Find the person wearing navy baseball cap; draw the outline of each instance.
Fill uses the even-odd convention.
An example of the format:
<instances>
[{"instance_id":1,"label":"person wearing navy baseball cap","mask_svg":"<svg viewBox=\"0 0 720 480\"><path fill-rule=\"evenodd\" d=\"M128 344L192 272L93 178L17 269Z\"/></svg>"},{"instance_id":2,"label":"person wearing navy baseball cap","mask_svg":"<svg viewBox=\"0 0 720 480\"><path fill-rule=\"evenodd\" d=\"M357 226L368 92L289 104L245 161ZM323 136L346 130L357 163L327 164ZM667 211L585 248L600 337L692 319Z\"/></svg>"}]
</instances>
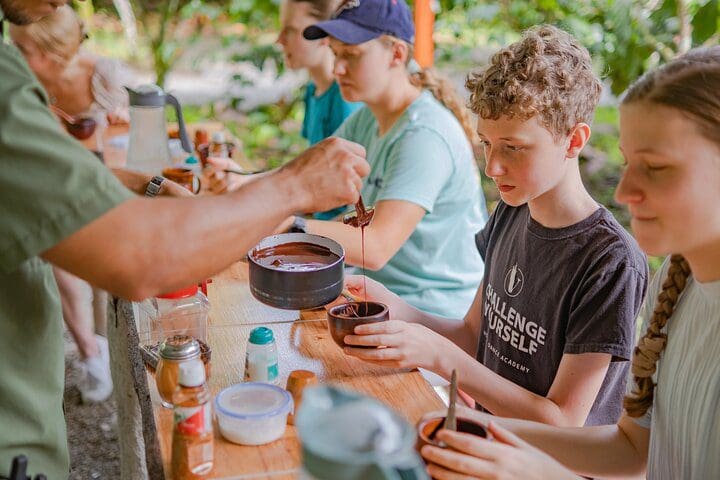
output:
<instances>
[{"instance_id":1,"label":"person wearing navy baseball cap","mask_svg":"<svg viewBox=\"0 0 720 480\"><path fill-rule=\"evenodd\" d=\"M487 216L471 142L474 132L469 113L448 83L429 70L420 70L412 60L415 31L411 12L404 0L350 0L341 4L332 18L307 27L302 34L307 39L327 38L335 56L334 73L344 100L366 103L341 125L334 135L355 141L366 148L371 174L361 187L365 204L376 206L373 222L365 229L365 269L368 277L382 283L409 304L424 311L450 318L462 318L471 304L482 277L483 265L474 242L474 234L484 226ZM342 244L349 264L361 267L363 260L359 231L339 222L307 220L307 231L332 238Z\"/></svg>"}]
</instances>

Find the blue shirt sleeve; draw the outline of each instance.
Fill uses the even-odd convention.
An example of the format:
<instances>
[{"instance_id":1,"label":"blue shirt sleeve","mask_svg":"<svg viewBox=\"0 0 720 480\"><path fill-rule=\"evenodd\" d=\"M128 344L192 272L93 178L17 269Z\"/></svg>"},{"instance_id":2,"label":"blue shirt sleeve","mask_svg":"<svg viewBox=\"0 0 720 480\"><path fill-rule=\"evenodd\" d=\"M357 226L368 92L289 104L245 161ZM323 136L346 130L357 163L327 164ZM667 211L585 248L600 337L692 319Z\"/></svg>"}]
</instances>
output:
<instances>
[{"instance_id":1,"label":"blue shirt sleeve","mask_svg":"<svg viewBox=\"0 0 720 480\"><path fill-rule=\"evenodd\" d=\"M395 143L387 160L385 172L383 176L383 186L378 194L377 201L386 200L402 200L414 203L425 209L428 213L432 212L436 201L445 185L453 173L454 169L453 159L448 146L444 140L436 131L422 127L408 129Z\"/></svg>"},{"instance_id":2,"label":"blue shirt sleeve","mask_svg":"<svg viewBox=\"0 0 720 480\"><path fill-rule=\"evenodd\" d=\"M309 121L312 115L310 102L311 88L309 84L305 90L303 101L304 102L305 112L303 117L303 121L301 133L302 137L309 140Z\"/></svg>"}]
</instances>

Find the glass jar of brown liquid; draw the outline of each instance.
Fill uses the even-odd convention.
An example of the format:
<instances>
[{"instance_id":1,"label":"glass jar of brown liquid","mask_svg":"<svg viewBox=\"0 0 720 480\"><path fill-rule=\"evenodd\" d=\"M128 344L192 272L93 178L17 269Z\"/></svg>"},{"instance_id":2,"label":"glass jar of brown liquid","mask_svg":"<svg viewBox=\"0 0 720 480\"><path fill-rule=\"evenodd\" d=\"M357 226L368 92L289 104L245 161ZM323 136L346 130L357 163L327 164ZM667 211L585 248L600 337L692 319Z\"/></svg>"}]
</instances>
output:
<instances>
[{"instance_id":1,"label":"glass jar of brown liquid","mask_svg":"<svg viewBox=\"0 0 720 480\"><path fill-rule=\"evenodd\" d=\"M185 335L176 335L166 339L160 346L159 353L160 358L158 364L155 374L158 392L163 406L167 408L172 408L172 402L173 396L178 387L178 379L179 365L184 362L194 359L199 359L201 354L201 350L199 342L192 337Z\"/></svg>"}]
</instances>

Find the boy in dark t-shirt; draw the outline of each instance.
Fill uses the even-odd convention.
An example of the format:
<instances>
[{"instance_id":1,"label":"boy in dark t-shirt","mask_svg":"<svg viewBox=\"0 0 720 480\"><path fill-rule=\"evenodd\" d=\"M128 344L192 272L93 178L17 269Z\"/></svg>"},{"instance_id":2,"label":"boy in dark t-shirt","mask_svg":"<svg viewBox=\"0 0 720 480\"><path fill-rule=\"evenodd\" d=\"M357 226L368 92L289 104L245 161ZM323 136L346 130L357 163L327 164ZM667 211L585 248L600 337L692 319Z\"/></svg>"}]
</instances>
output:
<instances>
[{"instance_id":1,"label":"boy in dark t-shirt","mask_svg":"<svg viewBox=\"0 0 720 480\"><path fill-rule=\"evenodd\" d=\"M469 76L470 105L478 115L478 133L485 148L486 174L496 183L502 199L484 229L475 236L478 250L485 262L484 280L464 321L449 320L419 312L368 279L366 297L388 304L393 321L356 327L355 335L345 337L346 353L385 366L426 368L448 378L453 368L458 370L461 388L487 410L497 415L536 420L559 425L593 425L614 423L620 416L630 356L634 343L634 322L647 288L647 264L641 250L607 210L590 197L581 180L578 157L590 135L590 124L602 87L592 71L590 55L572 36L554 27L544 26L528 31L520 41L498 52L483 72ZM345 280L350 291L362 295L362 277ZM359 349L352 346L386 346L381 349Z\"/></svg>"}]
</instances>

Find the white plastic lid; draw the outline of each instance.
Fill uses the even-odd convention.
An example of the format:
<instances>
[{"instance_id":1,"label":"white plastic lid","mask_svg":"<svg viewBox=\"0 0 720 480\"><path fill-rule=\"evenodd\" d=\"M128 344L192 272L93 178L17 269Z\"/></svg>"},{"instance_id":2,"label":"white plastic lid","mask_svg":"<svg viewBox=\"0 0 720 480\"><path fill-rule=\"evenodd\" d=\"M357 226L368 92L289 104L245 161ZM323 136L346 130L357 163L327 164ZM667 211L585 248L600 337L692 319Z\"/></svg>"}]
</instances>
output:
<instances>
[{"instance_id":1,"label":"white plastic lid","mask_svg":"<svg viewBox=\"0 0 720 480\"><path fill-rule=\"evenodd\" d=\"M180 363L178 375L178 384L188 387L196 387L202 385L205 381L205 370L203 362L200 360L192 360Z\"/></svg>"},{"instance_id":2,"label":"white plastic lid","mask_svg":"<svg viewBox=\"0 0 720 480\"><path fill-rule=\"evenodd\" d=\"M212 134L211 139L213 143L225 143L225 137L223 132L221 131L217 131Z\"/></svg>"},{"instance_id":3,"label":"white plastic lid","mask_svg":"<svg viewBox=\"0 0 720 480\"><path fill-rule=\"evenodd\" d=\"M283 389L274 385L255 382L248 382L231 386L221 391L216 397L215 403L217 411L227 416L240 419L263 419L290 413L294 407L291 395Z\"/></svg>"}]
</instances>

